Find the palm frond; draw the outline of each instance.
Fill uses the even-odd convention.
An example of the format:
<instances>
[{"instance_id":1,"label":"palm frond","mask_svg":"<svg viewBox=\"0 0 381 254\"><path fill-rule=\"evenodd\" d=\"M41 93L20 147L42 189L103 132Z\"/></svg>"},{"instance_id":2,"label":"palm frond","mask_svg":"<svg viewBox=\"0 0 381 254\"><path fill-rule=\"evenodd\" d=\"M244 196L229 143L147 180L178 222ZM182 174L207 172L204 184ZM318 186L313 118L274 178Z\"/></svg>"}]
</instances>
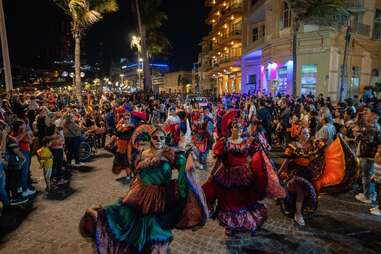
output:
<instances>
[{"instance_id":1,"label":"palm frond","mask_svg":"<svg viewBox=\"0 0 381 254\"><path fill-rule=\"evenodd\" d=\"M324 18L329 17L336 15L344 10L345 0L286 0L292 10L297 19L302 20L320 20L324 21Z\"/></svg>"},{"instance_id":2,"label":"palm frond","mask_svg":"<svg viewBox=\"0 0 381 254\"><path fill-rule=\"evenodd\" d=\"M85 13L84 14L82 19L85 26L88 26L93 24L97 22L102 19L102 15L98 12L94 10L90 10Z\"/></svg>"}]
</instances>

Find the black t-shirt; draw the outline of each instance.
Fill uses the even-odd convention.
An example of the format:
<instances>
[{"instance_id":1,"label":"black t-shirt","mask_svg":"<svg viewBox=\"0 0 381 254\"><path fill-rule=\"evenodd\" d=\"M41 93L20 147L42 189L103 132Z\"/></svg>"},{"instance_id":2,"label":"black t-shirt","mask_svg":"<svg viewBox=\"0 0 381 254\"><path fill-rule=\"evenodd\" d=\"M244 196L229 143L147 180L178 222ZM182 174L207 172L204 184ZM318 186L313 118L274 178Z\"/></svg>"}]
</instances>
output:
<instances>
[{"instance_id":1,"label":"black t-shirt","mask_svg":"<svg viewBox=\"0 0 381 254\"><path fill-rule=\"evenodd\" d=\"M6 147L8 166L8 170L18 170L19 168L19 157L14 153L14 149L17 149L18 147L16 140L12 137L11 136L7 136L6 143Z\"/></svg>"}]
</instances>

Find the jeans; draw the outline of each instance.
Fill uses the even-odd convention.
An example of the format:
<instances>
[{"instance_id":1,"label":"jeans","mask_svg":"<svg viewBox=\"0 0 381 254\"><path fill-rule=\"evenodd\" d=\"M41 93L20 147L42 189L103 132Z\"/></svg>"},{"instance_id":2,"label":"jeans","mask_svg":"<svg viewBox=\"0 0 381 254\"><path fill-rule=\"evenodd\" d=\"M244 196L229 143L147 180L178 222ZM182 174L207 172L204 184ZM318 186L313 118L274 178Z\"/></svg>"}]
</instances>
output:
<instances>
[{"instance_id":1,"label":"jeans","mask_svg":"<svg viewBox=\"0 0 381 254\"><path fill-rule=\"evenodd\" d=\"M22 153L25 159L25 162L22 164L21 169L21 186L23 191L25 191L28 189L29 185L29 180L30 158L29 160L30 152L28 151L22 151Z\"/></svg>"},{"instance_id":2,"label":"jeans","mask_svg":"<svg viewBox=\"0 0 381 254\"><path fill-rule=\"evenodd\" d=\"M3 202L4 206L8 206L9 204L9 199L8 195L6 191L6 178L4 170L3 165L4 164L0 163L0 200Z\"/></svg>"},{"instance_id":3,"label":"jeans","mask_svg":"<svg viewBox=\"0 0 381 254\"><path fill-rule=\"evenodd\" d=\"M80 163L80 137L72 137L68 138L65 138L65 143L67 147L67 153L66 155L68 164L71 164L72 160L75 159L75 163L78 164Z\"/></svg>"},{"instance_id":4,"label":"jeans","mask_svg":"<svg viewBox=\"0 0 381 254\"><path fill-rule=\"evenodd\" d=\"M381 183L374 183L376 184L377 196L377 204L379 209L381 209Z\"/></svg>"},{"instance_id":5,"label":"jeans","mask_svg":"<svg viewBox=\"0 0 381 254\"><path fill-rule=\"evenodd\" d=\"M376 194L375 183L371 181L371 178L374 174L374 161L369 159L364 158L360 158L360 163L361 173L363 192L364 196L372 201L372 203L375 203L376 199Z\"/></svg>"}]
</instances>

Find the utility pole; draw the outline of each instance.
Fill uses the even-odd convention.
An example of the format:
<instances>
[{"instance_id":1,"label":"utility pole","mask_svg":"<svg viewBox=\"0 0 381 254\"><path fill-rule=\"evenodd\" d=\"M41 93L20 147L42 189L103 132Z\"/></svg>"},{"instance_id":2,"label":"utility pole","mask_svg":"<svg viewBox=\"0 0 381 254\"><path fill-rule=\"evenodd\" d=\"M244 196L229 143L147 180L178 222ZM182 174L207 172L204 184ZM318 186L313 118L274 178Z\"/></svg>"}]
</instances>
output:
<instances>
[{"instance_id":1,"label":"utility pole","mask_svg":"<svg viewBox=\"0 0 381 254\"><path fill-rule=\"evenodd\" d=\"M146 32L145 28L142 23L141 14L139 4L139 0L135 0L136 13L137 15L138 27L141 40L142 55L143 61L144 84L144 91L150 93L151 93L153 88L152 81L149 58L148 53L146 42Z\"/></svg>"},{"instance_id":2,"label":"utility pole","mask_svg":"<svg viewBox=\"0 0 381 254\"><path fill-rule=\"evenodd\" d=\"M9 51L8 46L6 29L4 12L3 5L3 0L0 0L0 29L1 41L3 60L4 74L4 78L7 92L11 91L13 88L12 78L11 71L11 67L9 55Z\"/></svg>"},{"instance_id":3,"label":"utility pole","mask_svg":"<svg viewBox=\"0 0 381 254\"><path fill-rule=\"evenodd\" d=\"M348 52L351 39L351 26L352 25L348 24L346 33L345 38L344 58L343 61L341 76L339 99L339 102L343 102L346 97L347 97L348 93L348 73L347 69L348 59Z\"/></svg>"}]
</instances>

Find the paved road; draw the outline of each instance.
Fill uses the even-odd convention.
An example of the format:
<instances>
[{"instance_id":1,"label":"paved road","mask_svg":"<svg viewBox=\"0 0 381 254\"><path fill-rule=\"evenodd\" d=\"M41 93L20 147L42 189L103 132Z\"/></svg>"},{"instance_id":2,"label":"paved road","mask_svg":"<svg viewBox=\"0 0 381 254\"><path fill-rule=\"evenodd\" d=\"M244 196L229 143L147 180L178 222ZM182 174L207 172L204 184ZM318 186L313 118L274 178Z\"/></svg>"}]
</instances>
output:
<instances>
[{"instance_id":1,"label":"paved road","mask_svg":"<svg viewBox=\"0 0 381 254\"><path fill-rule=\"evenodd\" d=\"M266 201L270 208L269 218L255 237L245 234L239 235L233 238L226 237L222 228L214 221L209 220L205 227L197 231L175 231L174 240L171 246L171 254L192 253L295 253L381 253L381 219L367 214L368 206L355 201L352 193L337 197L327 196L321 197L317 214L311 219L307 221L308 225L304 228L297 227L290 218L283 216L274 202ZM86 208L93 205L109 203L126 193L128 188L115 181L115 177L111 172L112 159L108 153L101 153L98 159L88 164L89 170L80 172L75 170L72 180L72 187L77 191L64 201L48 201L42 193L38 196L33 209L28 214L22 213L23 220L17 228L3 237L0 242L0 253L16 254L53 254L57 253L70 254L82 253L87 254L94 253L92 243L81 237L78 231L78 222ZM38 169L36 160L33 162L33 176L42 176L42 172ZM200 173L201 182L206 179L208 173ZM41 191L45 188L42 181L36 186Z\"/></svg>"}]
</instances>

